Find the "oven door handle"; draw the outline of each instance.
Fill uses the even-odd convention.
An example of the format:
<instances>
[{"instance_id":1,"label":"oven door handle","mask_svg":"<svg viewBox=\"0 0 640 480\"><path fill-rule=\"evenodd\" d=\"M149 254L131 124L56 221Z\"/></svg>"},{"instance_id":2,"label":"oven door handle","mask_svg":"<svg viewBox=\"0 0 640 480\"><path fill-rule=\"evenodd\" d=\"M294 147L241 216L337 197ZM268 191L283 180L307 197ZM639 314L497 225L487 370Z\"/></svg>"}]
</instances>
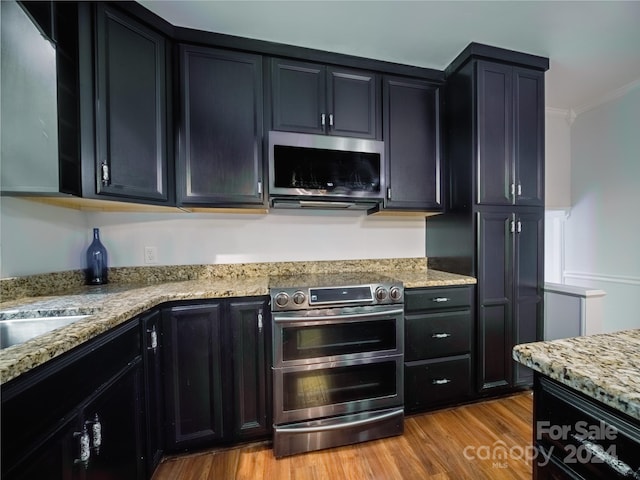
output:
<instances>
[{"instance_id":1,"label":"oven door handle","mask_svg":"<svg viewBox=\"0 0 640 480\"><path fill-rule=\"evenodd\" d=\"M391 418L395 416L399 416L404 415L404 411L401 407L400 409L385 413L360 420L353 421L323 426L311 427L288 427L276 426L278 432L287 433L308 433L323 432L358 426L366 425L372 423L385 419Z\"/></svg>"},{"instance_id":2,"label":"oven door handle","mask_svg":"<svg viewBox=\"0 0 640 480\"><path fill-rule=\"evenodd\" d=\"M363 313L349 313L333 315L321 315L317 316L297 315L286 316L280 315L273 315L273 321L276 323L303 322L310 321L342 321L353 318L355 319L370 318L380 318L392 315L404 314L404 309L402 308Z\"/></svg>"}]
</instances>

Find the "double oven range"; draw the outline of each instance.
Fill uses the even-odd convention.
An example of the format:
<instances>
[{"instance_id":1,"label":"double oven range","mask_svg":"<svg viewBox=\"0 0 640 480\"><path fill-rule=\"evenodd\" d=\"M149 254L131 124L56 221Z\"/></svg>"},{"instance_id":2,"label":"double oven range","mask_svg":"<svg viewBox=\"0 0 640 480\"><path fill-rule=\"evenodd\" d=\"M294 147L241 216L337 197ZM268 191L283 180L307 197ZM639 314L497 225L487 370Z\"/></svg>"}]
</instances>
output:
<instances>
[{"instance_id":1,"label":"double oven range","mask_svg":"<svg viewBox=\"0 0 640 480\"><path fill-rule=\"evenodd\" d=\"M274 455L278 457L401 434L404 420L403 395L404 322L403 311L404 295L402 283L380 275L360 273L271 277L270 288L272 316L274 424Z\"/></svg>"}]
</instances>

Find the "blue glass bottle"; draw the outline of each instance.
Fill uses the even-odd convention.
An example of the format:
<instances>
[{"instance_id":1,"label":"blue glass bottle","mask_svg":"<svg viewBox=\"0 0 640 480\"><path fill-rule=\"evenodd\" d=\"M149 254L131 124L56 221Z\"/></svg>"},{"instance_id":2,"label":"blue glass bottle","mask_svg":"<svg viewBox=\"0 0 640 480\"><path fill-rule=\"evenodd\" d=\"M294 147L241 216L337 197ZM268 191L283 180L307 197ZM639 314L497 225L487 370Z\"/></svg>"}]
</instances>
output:
<instances>
[{"instance_id":1,"label":"blue glass bottle","mask_svg":"<svg viewBox=\"0 0 640 480\"><path fill-rule=\"evenodd\" d=\"M99 228L93 228L93 240L90 246L88 247L86 257L87 257L86 284L91 285L99 285L108 283L108 259L107 250L101 242L99 236Z\"/></svg>"}]
</instances>

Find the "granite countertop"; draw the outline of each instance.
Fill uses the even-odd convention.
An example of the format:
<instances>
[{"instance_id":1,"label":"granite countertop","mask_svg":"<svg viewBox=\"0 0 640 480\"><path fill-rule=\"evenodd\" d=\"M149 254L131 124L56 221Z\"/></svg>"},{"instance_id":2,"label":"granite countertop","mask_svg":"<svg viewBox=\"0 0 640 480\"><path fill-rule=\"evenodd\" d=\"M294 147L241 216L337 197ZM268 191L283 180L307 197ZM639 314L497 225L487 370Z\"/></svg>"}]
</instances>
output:
<instances>
[{"instance_id":1,"label":"granite countertop","mask_svg":"<svg viewBox=\"0 0 640 480\"><path fill-rule=\"evenodd\" d=\"M640 421L640 328L618 332L517 345L513 348L513 359L555 380L591 397Z\"/></svg>"},{"instance_id":2,"label":"granite countertop","mask_svg":"<svg viewBox=\"0 0 640 480\"><path fill-rule=\"evenodd\" d=\"M261 296L269 294L269 275L247 275L247 269L238 267L240 274L233 272L223 277L210 277L178 281L161 281L153 284L127 283L122 284L114 283L102 286L76 286L59 293L45 296L25 296L0 303L0 313L5 318L21 318L39 316L48 312L64 312L68 314L85 314L89 316L20 344L0 350L0 385L54 358L108 330L160 304L171 301L237 297ZM424 264L415 269L409 268L400 270L386 269L381 274L400 280L408 288L476 284L476 278L428 269ZM282 274L283 270L275 268L274 274ZM301 267L309 269L309 265L305 262ZM258 268L250 273L261 273ZM286 274L291 273L288 265ZM365 263L360 268L367 268Z\"/></svg>"}]
</instances>

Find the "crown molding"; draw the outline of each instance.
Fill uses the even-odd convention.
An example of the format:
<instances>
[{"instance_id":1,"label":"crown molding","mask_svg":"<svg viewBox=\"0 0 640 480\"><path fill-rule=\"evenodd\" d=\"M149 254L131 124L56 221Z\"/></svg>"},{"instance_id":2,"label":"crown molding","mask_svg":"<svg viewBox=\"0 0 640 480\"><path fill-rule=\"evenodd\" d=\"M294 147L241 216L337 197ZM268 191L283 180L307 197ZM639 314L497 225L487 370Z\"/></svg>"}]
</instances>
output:
<instances>
[{"instance_id":1,"label":"crown molding","mask_svg":"<svg viewBox=\"0 0 640 480\"><path fill-rule=\"evenodd\" d=\"M636 88L640 87L640 79L638 79L617 89L606 93L600 97L592 101L579 106L574 109L576 116L614 100L620 98Z\"/></svg>"},{"instance_id":2,"label":"crown molding","mask_svg":"<svg viewBox=\"0 0 640 480\"><path fill-rule=\"evenodd\" d=\"M572 124L576 117L576 112L572 109L563 109L552 107L545 107L545 114L550 117L560 118L564 118L568 125Z\"/></svg>"}]
</instances>

